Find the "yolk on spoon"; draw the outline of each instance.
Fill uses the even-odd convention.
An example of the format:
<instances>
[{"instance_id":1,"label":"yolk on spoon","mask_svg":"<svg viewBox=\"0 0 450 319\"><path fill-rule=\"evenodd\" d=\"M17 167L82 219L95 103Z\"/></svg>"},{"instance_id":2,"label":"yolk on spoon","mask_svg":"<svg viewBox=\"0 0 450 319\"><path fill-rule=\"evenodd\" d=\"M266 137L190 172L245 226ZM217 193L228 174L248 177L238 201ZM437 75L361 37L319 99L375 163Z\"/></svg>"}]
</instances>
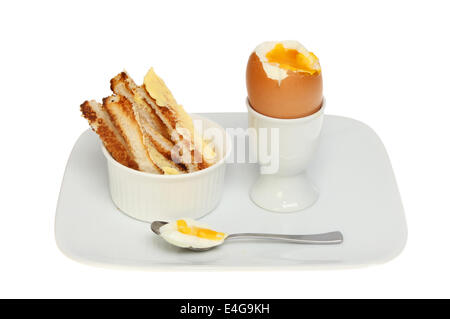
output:
<instances>
[{"instance_id":1,"label":"yolk on spoon","mask_svg":"<svg viewBox=\"0 0 450 319\"><path fill-rule=\"evenodd\" d=\"M217 232L213 230L198 227L194 226L188 226L186 222L187 221L180 219L182 220L177 220L177 227L178 231L184 234L194 236L211 240L220 240L224 239L225 235L225 234L221 232Z\"/></svg>"},{"instance_id":2,"label":"yolk on spoon","mask_svg":"<svg viewBox=\"0 0 450 319\"><path fill-rule=\"evenodd\" d=\"M274 46L274 48L266 54L266 59L267 57L269 63L277 63L279 67L287 70L303 72L313 74L321 70L313 67L317 63L318 59L311 51L308 56L301 53L294 49L286 49L280 42Z\"/></svg>"}]
</instances>

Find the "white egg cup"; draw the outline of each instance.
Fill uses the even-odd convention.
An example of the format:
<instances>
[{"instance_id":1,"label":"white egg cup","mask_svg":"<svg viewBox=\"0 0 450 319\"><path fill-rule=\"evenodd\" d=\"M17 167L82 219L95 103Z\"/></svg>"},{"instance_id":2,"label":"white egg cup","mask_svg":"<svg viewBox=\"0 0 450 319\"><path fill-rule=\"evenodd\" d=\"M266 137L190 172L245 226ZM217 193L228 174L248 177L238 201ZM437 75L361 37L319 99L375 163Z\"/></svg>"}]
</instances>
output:
<instances>
[{"instance_id":1,"label":"white egg cup","mask_svg":"<svg viewBox=\"0 0 450 319\"><path fill-rule=\"evenodd\" d=\"M307 167L314 155L318 145L323 122L325 103L325 99L320 110L313 114L305 117L290 119L282 119L269 117L257 112L252 108L247 100L249 128L256 129L256 139L249 141L256 144L249 148L258 152L257 156L260 167L260 176L250 190L250 198L255 204L264 209L275 212L284 213L299 211L311 206L318 200L319 192L307 177L306 171ZM268 160L263 160L260 151L261 147L274 153ZM277 134L272 135L270 131L274 129L279 129ZM266 137L277 136L278 141ZM266 129L266 133L262 134L262 129ZM274 172L273 167L279 167ZM276 149L271 149L274 144Z\"/></svg>"}]
</instances>

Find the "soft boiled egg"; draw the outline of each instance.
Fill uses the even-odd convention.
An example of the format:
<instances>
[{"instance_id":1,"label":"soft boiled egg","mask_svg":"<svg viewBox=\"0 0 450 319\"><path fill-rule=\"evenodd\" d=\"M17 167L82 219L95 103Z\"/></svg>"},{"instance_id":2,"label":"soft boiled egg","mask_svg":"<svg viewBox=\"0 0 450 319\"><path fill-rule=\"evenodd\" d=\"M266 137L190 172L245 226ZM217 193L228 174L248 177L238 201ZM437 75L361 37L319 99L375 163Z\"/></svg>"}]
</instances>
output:
<instances>
[{"instance_id":1,"label":"soft boiled egg","mask_svg":"<svg viewBox=\"0 0 450 319\"><path fill-rule=\"evenodd\" d=\"M185 218L170 222L160 228L160 236L164 238L168 242L176 246L184 248L210 248L222 244L227 236L225 233L212 230L207 225L192 219Z\"/></svg>"},{"instance_id":2,"label":"soft boiled egg","mask_svg":"<svg viewBox=\"0 0 450 319\"><path fill-rule=\"evenodd\" d=\"M263 42L255 48L254 52L250 55L247 67L246 79L249 103L255 111L267 116L277 118L296 118L308 116L319 110L322 104L323 94L322 73L318 58L297 41Z\"/></svg>"}]
</instances>

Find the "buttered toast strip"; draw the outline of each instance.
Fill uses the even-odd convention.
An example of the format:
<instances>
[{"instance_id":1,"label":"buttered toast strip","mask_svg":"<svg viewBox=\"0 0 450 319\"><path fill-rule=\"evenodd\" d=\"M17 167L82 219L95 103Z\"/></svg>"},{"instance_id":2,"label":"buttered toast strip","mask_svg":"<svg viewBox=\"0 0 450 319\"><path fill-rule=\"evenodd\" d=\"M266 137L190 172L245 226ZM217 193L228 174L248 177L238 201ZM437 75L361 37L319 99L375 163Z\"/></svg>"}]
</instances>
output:
<instances>
[{"instance_id":1,"label":"buttered toast strip","mask_svg":"<svg viewBox=\"0 0 450 319\"><path fill-rule=\"evenodd\" d=\"M148 121L148 114L142 110L138 109L135 113L136 118L143 134L143 140L149 154L154 163L166 174L174 175L177 174L182 174L186 172L186 169L181 165L177 164L171 160L171 147L174 145L168 140L169 145L162 146L160 140L156 137L152 128Z\"/></svg>"},{"instance_id":2,"label":"buttered toast strip","mask_svg":"<svg viewBox=\"0 0 450 319\"><path fill-rule=\"evenodd\" d=\"M144 136L144 142L152 159L158 167L166 173L175 174L185 173L186 169L181 163L181 159L177 152L173 142L168 137L168 133L167 128L156 114L152 107L147 104L143 95L146 91L138 87L126 72L122 72L111 80L111 90L118 95L122 96L128 100L132 106L136 119Z\"/></svg>"},{"instance_id":3,"label":"buttered toast strip","mask_svg":"<svg viewBox=\"0 0 450 319\"><path fill-rule=\"evenodd\" d=\"M103 105L93 100L89 101L85 101L80 107L83 117L87 119L92 129L98 134L106 148L114 159L123 165L134 169L138 169L138 165L134 160L122 136L112 122L110 117L103 107Z\"/></svg>"},{"instance_id":4,"label":"buttered toast strip","mask_svg":"<svg viewBox=\"0 0 450 319\"><path fill-rule=\"evenodd\" d=\"M87 101L81 105L83 114L100 137L108 150L115 159L122 164L141 171L158 174L180 174L188 172L194 172L206 168L215 163L217 156L213 148L195 131L192 119L175 100L163 81L150 69L144 80L144 85L138 87L126 72L121 72L111 80L111 89L116 94L103 100L103 105L92 101Z\"/></svg>"},{"instance_id":5,"label":"buttered toast strip","mask_svg":"<svg viewBox=\"0 0 450 319\"><path fill-rule=\"evenodd\" d=\"M136 93L138 87L130 76L124 71L120 73L110 80L110 87L112 91L116 94L124 97L133 105L138 105L144 103L143 107L145 107L145 103L140 95ZM170 138L167 127L157 115L152 108L146 109L148 121L148 123L153 130L155 132L167 140L170 140Z\"/></svg>"},{"instance_id":6,"label":"buttered toast strip","mask_svg":"<svg viewBox=\"0 0 450 319\"><path fill-rule=\"evenodd\" d=\"M111 118L113 123L121 134L134 159L137 164L140 171L158 174L163 173L150 158L143 140L143 135L137 122L131 105L125 98L118 96L111 96L103 99L103 105Z\"/></svg>"},{"instance_id":7,"label":"buttered toast strip","mask_svg":"<svg viewBox=\"0 0 450 319\"><path fill-rule=\"evenodd\" d=\"M189 157L185 157L187 151L190 153L190 163L185 163L189 171L194 171L208 167L215 163L216 159L216 154L212 146L205 142L195 130L191 117L185 111L182 106L178 104L170 91L162 79L158 77L152 67L148 72L144 79L143 92L141 93L145 100L153 109L167 127L172 140L178 145L182 145L184 154L183 158L184 162Z\"/></svg>"}]
</instances>

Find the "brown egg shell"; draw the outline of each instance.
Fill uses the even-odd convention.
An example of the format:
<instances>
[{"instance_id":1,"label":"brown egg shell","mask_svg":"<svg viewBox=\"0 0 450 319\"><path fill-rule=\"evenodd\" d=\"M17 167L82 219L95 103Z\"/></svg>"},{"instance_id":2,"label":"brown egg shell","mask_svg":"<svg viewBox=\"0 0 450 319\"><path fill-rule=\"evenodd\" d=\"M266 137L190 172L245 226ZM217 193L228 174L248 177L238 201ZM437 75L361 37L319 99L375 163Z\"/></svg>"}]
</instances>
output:
<instances>
[{"instance_id":1,"label":"brown egg shell","mask_svg":"<svg viewBox=\"0 0 450 319\"><path fill-rule=\"evenodd\" d=\"M246 79L249 103L255 111L267 116L277 118L296 118L308 116L318 111L322 105L323 95L323 89L322 76L321 72L311 75L307 73L288 71L288 76L282 80L280 86L277 80L269 79L259 58L254 52L249 57L246 74Z\"/></svg>"}]
</instances>

